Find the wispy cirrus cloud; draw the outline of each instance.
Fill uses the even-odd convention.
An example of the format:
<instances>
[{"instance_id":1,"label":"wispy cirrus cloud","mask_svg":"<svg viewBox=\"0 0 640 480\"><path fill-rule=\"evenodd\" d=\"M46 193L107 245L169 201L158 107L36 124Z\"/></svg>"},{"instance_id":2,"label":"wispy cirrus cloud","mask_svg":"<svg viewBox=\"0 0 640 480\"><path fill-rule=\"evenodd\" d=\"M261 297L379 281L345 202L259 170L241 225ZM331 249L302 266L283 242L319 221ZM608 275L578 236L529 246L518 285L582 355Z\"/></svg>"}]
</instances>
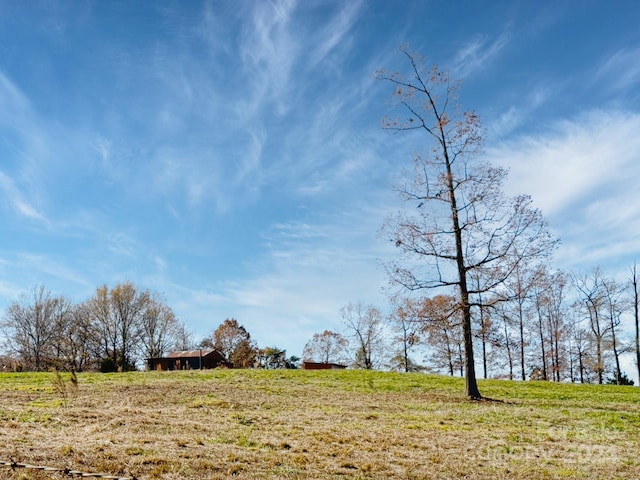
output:
<instances>
[{"instance_id":1,"label":"wispy cirrus cloud","mask_svg":"<svg viewBox=\"0 0 640 480\"><path fill-rule=\"evenodd\" d=\"M323 62L332 51L337 48L344 48L344 44L349 43L348 38L350 32L360 16L363 3L362 0L353 0L355 1L346 2L338 13L325 25L320 29L317 35L317 41L312 47L308 62L311 68L315 68L319 63Z\"/></svg>"},{"instance_id":2,"label":"wispy cirrus cloud","mask_svg":"<svg viewBox=\"0 0 640 480\"><path fill-rule=\"evenodd\" d=\"M28 98L15 83L10 80L4 73L0 71L0 127L3 132L3 140L0 146L4 162L4 168L0 170L0 190L15 214L37 221L47 226L49 221L39 205L37 192L41 190L38 167L40 154L46 150L42 132L33 112L31 103Z\"/></svg>"},{"instance_id":3,"label":"wispy cirrus cloud","mask_svg":"<svg viewBox=\"0 0 640 480\"><path fill-rule=\"evenodd\" d=\"M13 212L46 225L50 223L44 214L37 209L16 186L13 180L5 174L0 171L0 191L4 196L8 204L12 206Z\"/></svg>"},{"instance_id":4,"label":"wispy cirrus cloud","mask_svg":"<svg viewBox=\"0 0 640 480\"><path fill-rule=\"evenodd\" d=\"M504 110L497 115L494 120L489 123L488 128L492 140L504 138L523 124L527 122L538 108L546 103L552 97L552 91L547 87L543 86L534 88L533 91L528 92L519 97L517 104L511 104Z\"/></svg>"},{"instance_id":5,"label":"wispy cirrus cloud","mask_svg":"<svg viewBox=\"0 0 640 480\"><path fill-rule=\"evenodd\" d=\"M241 111L245 111L245 118L249 119L259 111L271 105L276 108L274 113L282 115L287 112L290 107L292 87L290 83L291 74L300 51L298 39L293 37L291 21L297 4L294 0L281 0L274 2L260 2L256 3L250 17L250 21L244 24L239 53L245 72L244 81L249 87L248 100L244 102Z\"/></svg>"},{"instance_id":6,"label":"wispy cirrus cloud","mask_svg":"<svg viewBox=\"0 0 640 480\"><path fill-rule=\"evenodd\" d=\"M453 61L452 72L456 78L465 78L473 73L486 67L504 48L508 43L510 39L510 33L504 32L493 39L485 35L477 35L457 52Z\"/></svg>"},{"instance_id":7,"label":"wispy cirrus cloud","mask_svg":"<svg viewBox=\"0 0 640 480\"><path fill-rule=\"evenodd\" d=\"M640 83L640 47L630 47L619 50L609 57L596 74L595 78L604 83L608 88L612 87L619 90L628 88Z\"/></svg>"}]
</instances>

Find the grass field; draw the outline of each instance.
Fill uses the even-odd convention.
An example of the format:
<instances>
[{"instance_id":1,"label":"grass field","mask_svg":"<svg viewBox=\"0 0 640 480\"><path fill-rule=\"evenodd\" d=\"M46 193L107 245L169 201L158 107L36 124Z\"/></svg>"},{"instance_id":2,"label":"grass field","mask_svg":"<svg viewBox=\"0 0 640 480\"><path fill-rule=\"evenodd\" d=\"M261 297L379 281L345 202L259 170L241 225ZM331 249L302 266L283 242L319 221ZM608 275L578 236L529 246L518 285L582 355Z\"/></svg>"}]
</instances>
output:
<instances>
[{"instance_id":1,"label":"grass field","mask_svg":"<svg viewBox=\"0 0 640 480\"><path fill-rule=\"evenodd\" d=\"M640 390L630 387L571 385L535 382L480 381L482 394L504 402L470 402L463 397L463 380L429 375L354 371L292 371L212 370L202 371L78 375L77 391L66 379L63 387L53 373L0 373L0 460L148 479L199 479L216 478L301 479L305 478L420 479L433 478L508 479L640 479ZM70 478L60 473L1 467L0 479Z\"/></svg>"}]
</instances>

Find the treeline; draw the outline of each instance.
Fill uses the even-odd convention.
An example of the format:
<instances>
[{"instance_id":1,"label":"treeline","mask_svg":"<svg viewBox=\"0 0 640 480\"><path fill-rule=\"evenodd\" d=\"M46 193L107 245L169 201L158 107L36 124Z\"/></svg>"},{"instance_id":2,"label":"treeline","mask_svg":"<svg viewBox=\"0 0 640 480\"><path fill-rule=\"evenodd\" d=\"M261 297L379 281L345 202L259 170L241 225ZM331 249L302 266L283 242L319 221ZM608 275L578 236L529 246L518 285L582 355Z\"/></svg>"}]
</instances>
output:
<instances>
[{"instance_id":1,"label":"treeline","mask_svg":"<svg viewBox=\"0 0 640 480\"><path fill-rule=\"evenodd\" d=\"M76 305L63 295L54 295L42 285L22 294L7 308L0 322L3 340L2 349L5 354L0 357L0 369L11 370L46 371L52 369L76 371L98 371L107 372L136 370L146 367L146 359L163 357L171 352L203 348L216 349L224 356L226 365L232 368L297 368L299 357L286 357L286 350L275 347L259 348L247 330L234 319L227 319L209 336L196 343L193 335L184 322L178 318L160 295L137 287L128 281L111 288L105 285L97 288L94 296Z\"/></svg>"},{"instance_id":2,"label":"treeline","mask_svg":"<svg viewBox=\"0 0 640 480\"><path fill-rule=\"evenodd\" d=\"M638 328L638 292L636 268L631 267L628 282L618 282L598 268L579 274L568 274L539 266L531 269L519 268L495 294L472 300L473 339L479 371L483 377L595 383L633 384L622 367L623 356L637 364L640 357L640 340ZM346 334L329 331L315 334L305 347L303 359L333 363L345 363L358 368L379 368L403 371L428 371L460 376L464 375L465 352L460 303L455 295L438 295L421 298L394 298L391 313L385 317L375 306L349 305L340 312Z\"/></svg>"},{"instance_id":3,"label":"treeline","mask_svg":"<svg viewBox=\"0 0 640 480\"><path fill-rule=\"evenodd\" d=\"M518 269L500 291L473 302L473 340L480 375L486 378L628 384L632 383L624 369L622 358L639 363L640 353L637 275L635 265L630 269L628 282L616 281L598 268L579 274L569 274L538 266ZM112 287L102 286L85 302L76 305L63 296L55 296L42 285L24 293L7 308L0 323L4 339L3 349L6 355L0 359L3 368L42 371L52 368L79 371L123 371L144 368L146 359L161 357L173 351L207 348L219 350L230 368L298 368L300 359L277 347L260 348L243 325L234 319L226 319L209 336L196 342L191 332L159 295L126 282ZM316 334L304 345L303 360L342 364L352 368L434 372L464 377L465 352L460 303L455 295L442 294L428 297L394 297L388 315L374 305L349 304L338 312L344 329L339 332L327 330Z\"/></svg>"},{"instance_id":4,"label":"treeline","mask_svg":"<svg viewBox=\"0 0 640 480\"><path fill-rule=\"evenodd\" d=\"M159 295L146 290L142 290L126 281L111 288L105 285L97 288L94 295L82 303L75 304L63 295L54 295L43 286L38 286L23 294L6 309L1 323L6 356L3 362L5 368L41 371L53 368L78 371L99 370L104 372L133 370L137 368L141 359L162 355L170 349L179 349L190 346L191 336L184 323L180 321Z\"/></svg>"}]
</instances>

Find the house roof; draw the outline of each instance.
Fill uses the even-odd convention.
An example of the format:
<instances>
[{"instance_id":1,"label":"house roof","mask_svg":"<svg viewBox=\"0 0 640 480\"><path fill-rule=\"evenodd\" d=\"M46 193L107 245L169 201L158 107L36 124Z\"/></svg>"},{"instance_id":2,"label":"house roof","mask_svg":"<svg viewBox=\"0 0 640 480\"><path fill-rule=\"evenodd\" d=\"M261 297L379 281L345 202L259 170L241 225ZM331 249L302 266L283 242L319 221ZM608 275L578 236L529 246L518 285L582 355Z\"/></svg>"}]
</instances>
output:
<instances>
[{"instance_id":1,"label":"house roof","mask_svg":"<svg viewBox=\"0 0 640 480\"><path fill-rule=\"evenodd\" d=\"M216 350L210 349L199 349L195 350L179 351L169 353L166 358L194 358L205 357L211 354L216 352Z\"/></svg>"},{"instance_id":2,"label":"house roof","mask_svg":"<svg viewBox=\"0 0 640 480\"><path fill-rule=\"evenodd\" d=\"M307 361L303 361L304 366L305 365L312 366L328 366L340 368L347 368L347 366L346 365L330 362L319 362Z\"/></svg>"}]
</instances>

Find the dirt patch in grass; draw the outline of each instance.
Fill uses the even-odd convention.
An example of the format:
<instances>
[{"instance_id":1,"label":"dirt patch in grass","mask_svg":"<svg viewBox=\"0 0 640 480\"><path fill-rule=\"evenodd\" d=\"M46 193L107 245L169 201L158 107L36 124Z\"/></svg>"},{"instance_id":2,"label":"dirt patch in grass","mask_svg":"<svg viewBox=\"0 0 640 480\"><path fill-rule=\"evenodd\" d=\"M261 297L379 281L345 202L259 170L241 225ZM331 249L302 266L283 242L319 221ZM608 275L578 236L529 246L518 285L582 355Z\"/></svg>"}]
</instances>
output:
<instances>
[{"instance_id":1,"label":"dirt patch in grass","mask_svg":"<svg viewBox=\"0 0 640 480\"><path fill-rule=\"evenodd\" d=\"M133 476L140 479L244 478L248 479L359 478L383 479L466 478L471 479L640 478L639 443L640 410L635 390L604 387L593 389L569 385L545 386L507 382L482 382L483 393L507 402L468 402L463 396L460 380L420 375L403 375L378 372L228 371L128 373L116 375L80 374L79 387L61 403L59 390L48 388L40 375L0 377L0 459L91 472ZM30 470L1 469L0 478L16 479L67 478Z\"/></svg>"}]
</instances>

